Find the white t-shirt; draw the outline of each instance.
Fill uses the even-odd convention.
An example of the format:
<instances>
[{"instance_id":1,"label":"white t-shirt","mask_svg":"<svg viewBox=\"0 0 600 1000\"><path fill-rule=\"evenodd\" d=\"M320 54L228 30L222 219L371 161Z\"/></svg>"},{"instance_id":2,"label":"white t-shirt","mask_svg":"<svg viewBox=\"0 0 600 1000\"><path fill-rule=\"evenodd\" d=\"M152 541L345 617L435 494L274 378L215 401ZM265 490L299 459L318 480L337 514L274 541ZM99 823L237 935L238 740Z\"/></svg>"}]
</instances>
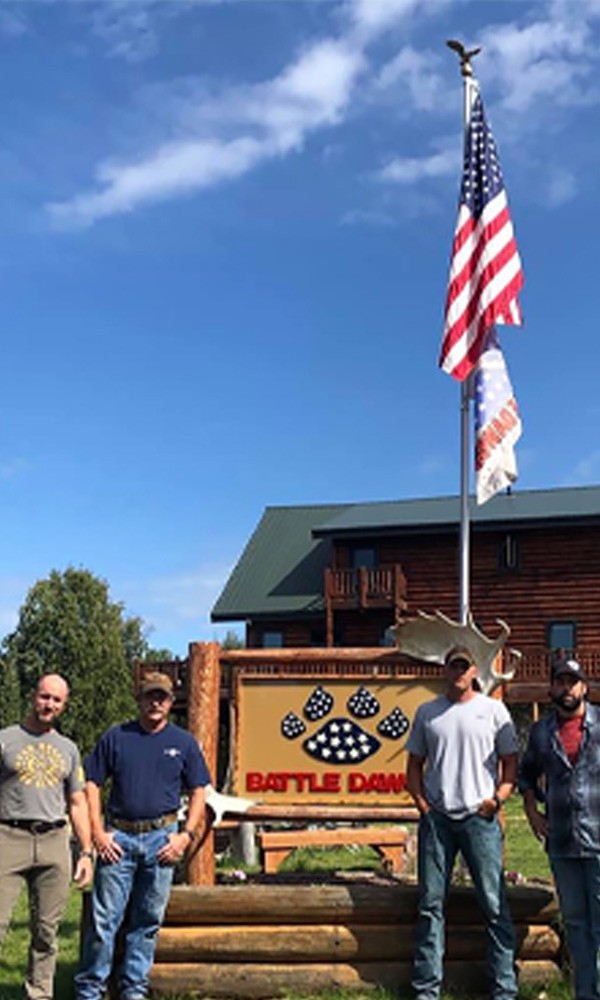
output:
<instances>
[{"instance_id":1,"label":"white t-shirt","mask_svg":"<svg viewBox=\"0 0 600 1000\"><path fill-rule=\"evenodd\" d=\"M417 710L407 744L407 751L425 760L424 781L425 798L432 807L454 819L460 819L476 812L482 801L493 797L497 786L498 759L517 752L518 746L515 728L507 709L501 701L477 693L466 702L452 702L444 695L422 705Z\"/></svg>"}]
</instances>

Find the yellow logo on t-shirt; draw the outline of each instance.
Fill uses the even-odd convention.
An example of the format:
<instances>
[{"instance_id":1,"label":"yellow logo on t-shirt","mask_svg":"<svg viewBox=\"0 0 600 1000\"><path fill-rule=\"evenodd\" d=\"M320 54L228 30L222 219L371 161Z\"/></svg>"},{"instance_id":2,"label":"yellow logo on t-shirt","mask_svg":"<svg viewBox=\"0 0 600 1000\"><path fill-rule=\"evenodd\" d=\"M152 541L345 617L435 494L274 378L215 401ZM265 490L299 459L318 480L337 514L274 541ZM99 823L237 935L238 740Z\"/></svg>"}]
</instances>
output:
<instances>
[{"instance_id":1,"label":"yellow logo on t-shirt","mask_svg":"<svg viewBox=\"0 0 600 1000\"><path fill-rule=\"evenodd\" d=\"M62 754L53 746L47 743L41 743L36 745L30 744L21 750L15 759L15 768L18 778L22 784L39 788L46 788L53 787L61 783L66 774L66 763Z\"/></svg>"}]
</instances>

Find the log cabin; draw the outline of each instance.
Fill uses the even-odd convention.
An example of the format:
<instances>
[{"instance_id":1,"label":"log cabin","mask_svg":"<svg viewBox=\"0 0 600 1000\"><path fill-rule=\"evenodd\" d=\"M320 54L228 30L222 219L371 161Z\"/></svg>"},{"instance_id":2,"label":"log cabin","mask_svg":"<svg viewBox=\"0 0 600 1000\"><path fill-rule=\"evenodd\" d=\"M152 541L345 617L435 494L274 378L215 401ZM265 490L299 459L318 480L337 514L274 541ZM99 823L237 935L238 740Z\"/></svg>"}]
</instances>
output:
<instances>
[{"instance_id":1,"label":"log cabin","mask_svg":"<svg viewBox=\"0 0 600 1000\"><path fill-rule=\"evenodd\" d=\"M389 643L389 629L397 617L437 609L457 619L459 599L459 497L453 496L380 502L267 507L213 609L213 622L244 622L248 648L296 647L373 647ZM576 653L592 677L600 682L600 486L505 492L480 507L471 502L471 554L470 605L476 623L486 634L497 634L496 618L503 618L511 627L510 643L523 653L523 661L511 688L514 700L540 699L546 694L549 656L558 648Z\"/></svg>"}]
</instances>

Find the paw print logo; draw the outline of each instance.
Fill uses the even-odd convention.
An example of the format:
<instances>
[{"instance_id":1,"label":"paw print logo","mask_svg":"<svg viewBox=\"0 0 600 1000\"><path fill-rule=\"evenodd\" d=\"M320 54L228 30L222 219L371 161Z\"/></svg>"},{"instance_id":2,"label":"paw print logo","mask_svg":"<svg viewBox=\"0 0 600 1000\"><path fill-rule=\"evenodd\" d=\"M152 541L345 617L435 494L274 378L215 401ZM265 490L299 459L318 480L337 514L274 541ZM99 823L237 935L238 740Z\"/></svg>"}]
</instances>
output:
<instances>
[{"instance_id":1,"label":"paw print logo","mask_svg":"<svg viewBox=\"0 0 600 1000\"><path fill-rule=\"evenodd\" d=\"M302 745L306 754L319 762L338 765L357 764L371 757L380 749L382 742L378 737L361 726L356 720L373 719L381 713L380 701L362 685L346 701L347 716L337 716L326 719L319 729L306 737ZM334 707L334 699L331 693L318 685L309 696L303 708L304 718L312 724L330 715ZM400 708L396 707L376 724L376 732L386 740L398 740L407 732L410 722ZM287 740L295 740L307 732L307 725L295 712L289 711L281 721L281 733Z\"/></svg>"}]
</instances>

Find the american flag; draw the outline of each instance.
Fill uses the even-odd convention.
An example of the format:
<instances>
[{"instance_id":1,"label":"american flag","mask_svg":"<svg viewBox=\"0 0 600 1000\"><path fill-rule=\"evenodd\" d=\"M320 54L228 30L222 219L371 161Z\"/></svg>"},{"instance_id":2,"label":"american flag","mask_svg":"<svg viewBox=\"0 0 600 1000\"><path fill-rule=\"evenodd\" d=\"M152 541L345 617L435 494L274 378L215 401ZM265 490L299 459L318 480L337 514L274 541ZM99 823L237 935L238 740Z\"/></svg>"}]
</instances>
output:
<instances>
[{"instance_id":1,"label":"american flag","mask_svg":"<svg viewBox=\"0 0 600 1000\"><path fill-rule=\"evenodd\" d=\"M483 504L497 493L513 483L517 477L515 446L522 433L521 419L508 374L503 354L498 343L494 329L487 336L475 375L475 462L477 503Z\"/></svg>"},{"instance_id":2,"label":"american flag","mask_svg":"<svg viewBox=\"0 0 600 1000\"><path fill-rule=\"evenodd\" d=\"M461 381L468 377L476 365L482 352L487 331L497 323L521 325L522 319L517 296L523 284L523 274L514 235L499 161L492 133L486 119L481 98L478 92L472 105L465 141L465 150L458 219L453 244L443 339L439 364L444 371Z\"/></svg>"}]
</instances>

